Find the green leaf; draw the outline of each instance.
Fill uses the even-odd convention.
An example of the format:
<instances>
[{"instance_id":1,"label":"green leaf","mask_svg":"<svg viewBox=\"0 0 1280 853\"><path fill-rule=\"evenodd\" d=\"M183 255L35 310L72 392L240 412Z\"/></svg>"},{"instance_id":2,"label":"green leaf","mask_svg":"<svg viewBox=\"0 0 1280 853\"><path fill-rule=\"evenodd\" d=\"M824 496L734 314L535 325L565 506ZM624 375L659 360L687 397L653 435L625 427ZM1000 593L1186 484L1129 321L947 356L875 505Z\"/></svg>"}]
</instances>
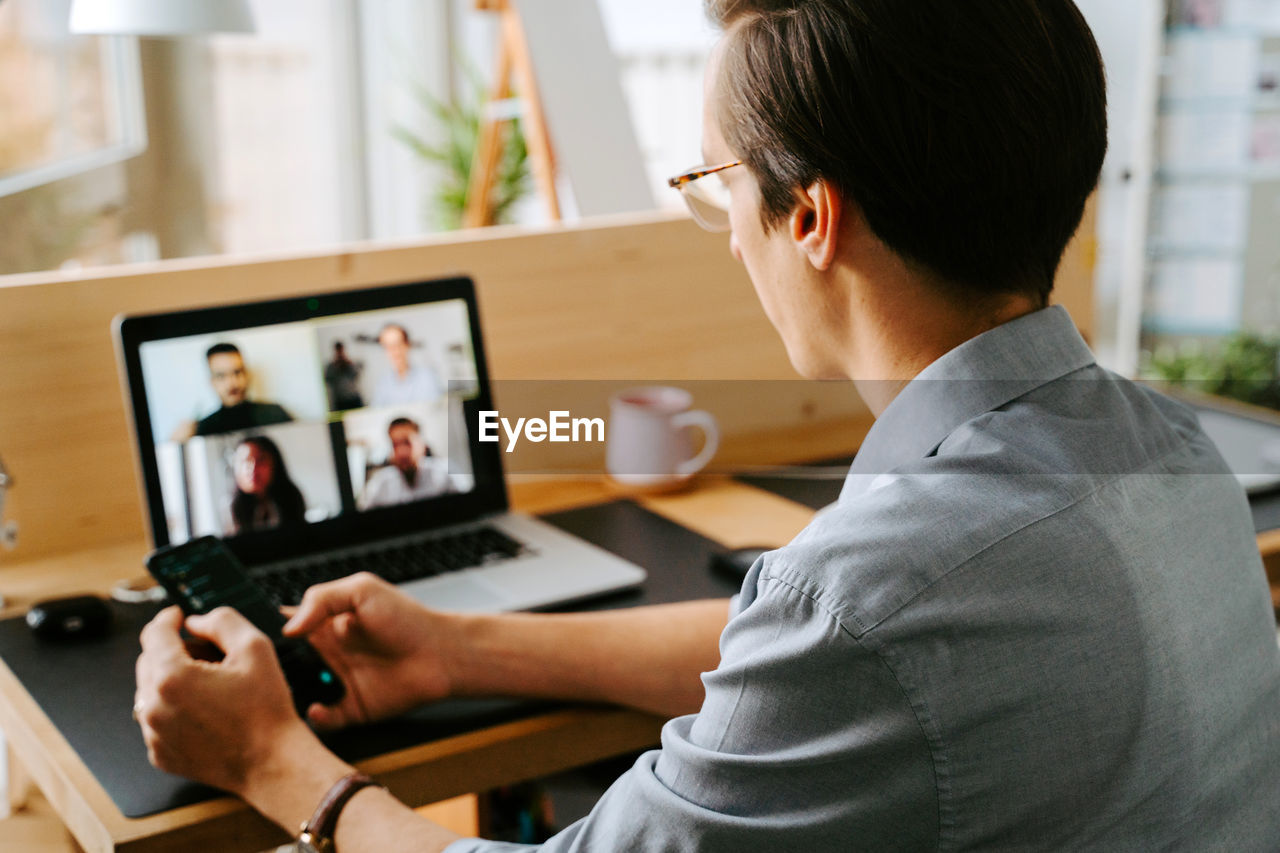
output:
<instances>
[{"instance_id":1,"label":"green leaf","mask_svg":"<svg viewBox=\"0 0 1280 853\"><path fill-rule=\"evenodd\" d=\"M487 86L483 75L472 61L465 57L460 60L464 88L468 90L468 98L440 101L418 82L409 84L414 98L437 130L441 140L437 145L407 127L398 124L390 128L391 135L417 157L439 167L444 173L425 209L432 211L431 219L444 228L459 228L466 205L475 151L478 145L487 98ZM531 191L527 146L520 124L517 120L503 124L500 137L502 150L493 184L491 199L495 222L505 222L517 202Z\"/></svg>"}]
</instances>

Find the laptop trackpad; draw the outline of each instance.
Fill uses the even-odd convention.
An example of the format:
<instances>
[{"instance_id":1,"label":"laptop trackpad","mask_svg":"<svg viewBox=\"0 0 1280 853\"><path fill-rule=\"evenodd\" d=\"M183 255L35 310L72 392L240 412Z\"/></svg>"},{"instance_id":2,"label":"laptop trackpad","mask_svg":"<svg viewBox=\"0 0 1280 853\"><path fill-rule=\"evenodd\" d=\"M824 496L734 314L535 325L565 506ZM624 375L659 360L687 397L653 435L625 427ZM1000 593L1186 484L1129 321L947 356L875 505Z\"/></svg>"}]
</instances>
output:
<instances>
[{"instance_id":1,"label":"laptop trackpad","mask_svg":"<svg viewBox=\"0 0 1280 853\"><path fill-rule=\"evenodd\" d=\"M449 611L495 611L503 608L503 596L492 586L472 579L463 574L444 577L435 577L400 585L400 589L426 606L433 609Z\"/></svg>"}]
</instances>

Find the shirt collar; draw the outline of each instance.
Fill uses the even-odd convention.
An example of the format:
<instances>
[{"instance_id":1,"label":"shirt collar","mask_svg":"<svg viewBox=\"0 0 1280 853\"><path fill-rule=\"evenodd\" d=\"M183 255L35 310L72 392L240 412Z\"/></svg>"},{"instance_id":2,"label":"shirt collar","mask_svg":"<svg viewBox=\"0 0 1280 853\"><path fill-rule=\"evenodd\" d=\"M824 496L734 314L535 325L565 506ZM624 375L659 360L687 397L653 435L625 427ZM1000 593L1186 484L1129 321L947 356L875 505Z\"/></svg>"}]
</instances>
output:
<instances>
[{"instance_id":1,"label":"shirt collar","mask_svg":"<svg viewBox=\"0 0 1280 853\"><path fill-rule=\"evenodd\" d=\"M1052 306L1001 325L963 343L933 362L903 388L873 425L856 456L842 492L843 497L863 491L875 477L908 462L931 455L948 435L961 425L1054 380L1095 363L1094 358L1064 307Z\"/></svg>"}]
</instances>

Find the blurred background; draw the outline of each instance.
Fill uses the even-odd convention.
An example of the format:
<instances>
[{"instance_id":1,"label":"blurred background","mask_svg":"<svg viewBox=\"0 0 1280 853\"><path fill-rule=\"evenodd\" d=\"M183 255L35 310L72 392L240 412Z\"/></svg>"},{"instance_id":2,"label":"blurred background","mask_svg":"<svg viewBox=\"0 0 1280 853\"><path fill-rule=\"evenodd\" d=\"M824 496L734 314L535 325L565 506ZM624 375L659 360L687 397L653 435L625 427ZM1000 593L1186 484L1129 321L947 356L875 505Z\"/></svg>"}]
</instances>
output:
<instances>
[{"instance_id":1,"label":"blurred background","mask_svg":"<svg viewBox=\"0 0 1280 853\"><path fill-rule=\"evenodd\" d=\"M71 33L72 0L0 0L0 274L202 255L292 252L360 240L395 240L460 227L479 129L487 118L525 116L521 103L486 104L500 52L501 17L486 0L247 0L252 30L162 37ZM1078 0L1101 42L1109 69L1112 148L1096 204L1094 345L1104 363L1126 374L1217 384L1208 388L1280 408L1276 379L1280 348L1280 0ZM682 209L664 179L699 161L702 66L715 37L697 0L561 0L522 5L555 157L564 219L650 208ZM523 121L507 125L493 189L492 221L536 226L554 218L535 179ZM592 121L617 133L593 140Z\"/></svg>"}]
</instances>

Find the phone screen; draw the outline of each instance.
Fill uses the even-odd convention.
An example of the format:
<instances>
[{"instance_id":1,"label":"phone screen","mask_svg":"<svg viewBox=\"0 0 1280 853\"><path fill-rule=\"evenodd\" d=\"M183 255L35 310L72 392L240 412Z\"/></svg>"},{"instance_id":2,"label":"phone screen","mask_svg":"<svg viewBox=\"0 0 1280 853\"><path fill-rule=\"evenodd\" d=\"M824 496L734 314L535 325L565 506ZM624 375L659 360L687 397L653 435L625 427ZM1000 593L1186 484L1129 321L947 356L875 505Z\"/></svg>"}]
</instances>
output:
<instances>
[{"instance_id":1,"label":"phone screen","mask_svg":"<svg viewBox=\"0 0 1280 853\"><path fill-rule=\"evenodd\" d=\"M313 703L332 704L340 700L346 691L337 676L307 641L301 639L284 637L280 632L286 620L266 593L247 573L233 553L219 540L213 537L203 537L179 545L160 549L148 557L146 563L148 570L188 615L205 614L221 606L232 607L271 639L300 713Z\"/></svg>"},{"instance_id":2,"label":"phone screen","mask_svg":"<svg viewBox=\"0 0 1280 853\"><path fill-rule=\"evenodd\" d=\"M260 630L273 637L279 634L285 620L262 589L245 572L235 556L217 539L208 537L192 541L189 547L179 547L158 552L150 560L148 568L178 602L185 612L192 615L208 613L220 606L228 606L237 610Z\"/></svg>"}]
</instances>

